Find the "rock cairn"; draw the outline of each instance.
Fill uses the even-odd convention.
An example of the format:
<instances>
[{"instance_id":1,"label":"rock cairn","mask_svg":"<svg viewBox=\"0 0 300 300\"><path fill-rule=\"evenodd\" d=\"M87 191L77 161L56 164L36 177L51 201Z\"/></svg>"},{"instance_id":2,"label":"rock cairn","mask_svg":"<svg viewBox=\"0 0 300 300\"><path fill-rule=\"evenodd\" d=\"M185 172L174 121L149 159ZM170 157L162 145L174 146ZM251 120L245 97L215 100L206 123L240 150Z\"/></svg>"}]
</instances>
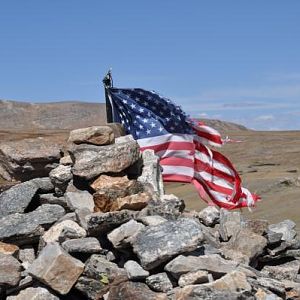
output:
<instances>
[{"instance_id":1,"label":"rock cairn","mask_svg":"<svg viewBox=\"0 0 300 300\"><path fill-rule=\"evenodd\" d=\"M115 125L89 128L72 131L66 147L68 153L55 162L45 177L34 177L34 167L30 168L30 178L7 189L0 194L0 298L11 300L39 299L48 300L65 299L150 300L243 299L300 299L300 242L294 229L296 224L289 220L270 225L266 220L247 220L237 211L230 212L210 206L199 212L187 212L183 201L172 195L164 195L158 159L150 149L140 154L138 144L129 136L121 136ZM24 160L19 153L18 162L20 168L15 167L17 177L27 178L23 165L34 166L33 162ZM54 151L45 151L46 155L40 159L36 174L40 174L51 158L46 156ZM10 168L5 170L10 177L14 177L14 170ZM10 165L14 166L12 156L10 152Z\"/></svg>"}]
</instances>

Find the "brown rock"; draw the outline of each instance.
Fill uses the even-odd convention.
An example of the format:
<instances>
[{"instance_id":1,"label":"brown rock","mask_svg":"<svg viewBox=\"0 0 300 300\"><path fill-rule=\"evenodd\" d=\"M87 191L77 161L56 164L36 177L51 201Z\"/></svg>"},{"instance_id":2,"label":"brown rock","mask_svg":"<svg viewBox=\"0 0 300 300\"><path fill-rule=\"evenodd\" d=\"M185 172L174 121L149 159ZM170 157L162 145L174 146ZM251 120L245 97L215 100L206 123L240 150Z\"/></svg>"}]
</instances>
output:
<instances>
[{"instance_id":1,"label":"brown rock","mask_svg":"<svg viewBox=\"0 0 300 300\"><path fill-rule=\"evenodd\" d=\"M17 255L19 251L19 247L13 244L4 243L0 241L0 253L8 255L16 256Z\"/></svg>"},{"instance_id":2,"label":"brown rock","mask_svg":"<svg viewBox=\"0 0 300 300\"><path fill-rule=\"evenodd\" d=\"M52 243L47 245L41 252L37 259L32 263L28 270L29 274L47 285L53 289L61 294L67 294L80 276L84 269L84 264L80 261L74 258L67 253L56 243Z\"/></svg>"},{"instance_id":3,"label":"brown rock","mask_svg":"<svg viewBox=\"0 0 300 300\"><path fill-rule=\"evenodd\" d=\"M19 282L21 278L21 265L18 260L10 255L7 255L0 253L0 286L3 285L16 286Z\"/></svg>"},{"instance_id":4,"label":"brown rock","mask_svg":"<svg viewBox=\"0 0 300 300\"><path fill-rule=\"evenodd\" d=\"M111 288L109 294L108 299L106 300L167 300L167 298L166 294L160 293L156 293L150 290L146 284L139 282L124 282L117 286Z\"/></svg>"},{"instance_id":5,"label":"brown rock","mask_svg":"<svg viewBox=\"0 0 300 300\"><path fill-rule=\"evenodd\" d=\"M110 144L114 142L114 133L112 129L108 126L94 126L90 127L77 129L71 131L70 134L68 141L69 142L77 144L85 144L102 145L106 145Z\"/></svg>"},{"instance_id":6,"label":"brown rock","mask_svg":"<svg viewBox=\"0 0 300 300\"><path fill-rule=\"evenodd\" d=\"M181 275L178 281L179 286L182 287L188 285L205 283L209 281L208 278L208 273L207 271L197 270L199 271L195 271L191 272Z\"/></svg>"},{"instance_id":7,"label":"brown rock","mask_svg":"<svg viewBox=\"0 0 300 300\"><path fill-rule=\"evenodd\" d=\"M206 284L206 286L219 290L225 290L230 292L251 291L252 288L250 284L248 283L246 275L242 272L236 271L232 271L219 279L211 283Z\"/></svg>"},{"instance_id":8,"label":"brown rock","mask_svg":"<svg viewBox=\"0 0 300 300\"><path fill-rule=\"evenodd\" d=\"M264 220L256 219L258 220L247 220L244 225L244 227L255 233L259 235L262 235L268 231L268 227L269 225L268 221Z\"/></svg>"},{"instance_id":9,"label":"brown rock","mask_svg":"<svg viewBox=\"0 0 300 300\"><path fill-rule=\"evenodd\" d=\"M152 197L149 193L139 193L137 194L131 195L121 198L117 198L112 204L110 211L116 211L124 209L135 210L140 210L147 206L148 202L150 201Z\"/></svg>"},{"instance_id":10,"label":"brown rock","mask_svg":"<svg viewBox=\"0 0 300 300\"><path fill-rule=\"evenodd\" d=\"M132 206L137 208L146 206L146 204L139 204L139 202L145 203L143 202L150 200L150 198L144 199L142 194L142 197L136 196L132 198L127 198L123 200L122 198L135 194L142 192L143 188L142 184L134 180L128 180L127 176L119 177L113 177L105 175L102 175L93 182L91 186L96 192L93 197L95 204L95 211L107 212L110 211L124 209L124 204L132 202ZM114 207L112 210L112 205Z\"/></svg>"}]
</instances>

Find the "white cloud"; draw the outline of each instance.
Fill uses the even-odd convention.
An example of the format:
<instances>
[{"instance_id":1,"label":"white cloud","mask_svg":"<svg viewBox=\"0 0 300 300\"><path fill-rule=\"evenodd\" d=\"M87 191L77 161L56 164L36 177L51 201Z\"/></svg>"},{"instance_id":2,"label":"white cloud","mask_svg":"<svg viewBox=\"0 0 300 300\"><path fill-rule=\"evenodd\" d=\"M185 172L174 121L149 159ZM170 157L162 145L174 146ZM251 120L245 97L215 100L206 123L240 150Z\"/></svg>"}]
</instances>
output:
<instances>
[{"instance_id":1,"label":"white cloud","mask_svg":"<svg viewBox=\"0 0 300 300\"><path fill-rule=\"evenodd\" d=\"M270 114L268 115L261 115L255 118L256 121L271 121L275 119L275 116Z\"/></svg>"}]
</instances>

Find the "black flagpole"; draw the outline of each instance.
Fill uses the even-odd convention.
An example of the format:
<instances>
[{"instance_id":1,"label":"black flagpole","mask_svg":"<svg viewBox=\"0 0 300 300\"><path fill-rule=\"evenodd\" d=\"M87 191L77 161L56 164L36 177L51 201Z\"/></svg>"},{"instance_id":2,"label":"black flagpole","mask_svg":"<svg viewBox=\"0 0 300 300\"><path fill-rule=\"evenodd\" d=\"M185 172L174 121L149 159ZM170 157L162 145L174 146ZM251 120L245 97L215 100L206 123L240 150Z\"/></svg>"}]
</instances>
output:
<instances>
[{"instance_id":1,"label":"black flagpole","mask_svg":"<svg viewBox=\"0 0 300 300\"><path fill-rule=\"evenodd\" d=\"M113 118L111 102L110 102L108 94L108 88L114 87L113 86L113 82L111 72L111 68L103 79L102 81L104 86L105 91L106 109L107 123L111 123L113 122Z\"/></svg>"}]
</instances>

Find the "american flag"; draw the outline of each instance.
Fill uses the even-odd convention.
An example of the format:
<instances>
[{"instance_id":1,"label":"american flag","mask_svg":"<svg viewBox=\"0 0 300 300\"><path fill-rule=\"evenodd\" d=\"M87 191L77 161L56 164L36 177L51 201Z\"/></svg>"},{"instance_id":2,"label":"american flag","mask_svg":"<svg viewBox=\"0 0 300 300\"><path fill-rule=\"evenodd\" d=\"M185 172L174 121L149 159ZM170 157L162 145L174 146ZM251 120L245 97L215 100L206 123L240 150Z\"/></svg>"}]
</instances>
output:
<instances>
[{"instance_id":1,"label":"american flag","mask_svg":"<svg viewBox=\"0 0 300 300\"><path fill-rule=\"evenodd\" d=\"M207 146L222 146L223 142L219 132L201 122L196 122L188 117L183 110L169 99L162 96L155 92L141 89L120 89L111 87L107 89L108 97L112 106L114 121L123 124L126 131L136 139L142 151L146 149L152 149L159 156L164 181L171 181L193 183L202 199L211 204L230 209L253 206L259 198L241 186L241 180L237 172L229 160L219 152L212 150Z\"/></svg>"}]
</instances>

